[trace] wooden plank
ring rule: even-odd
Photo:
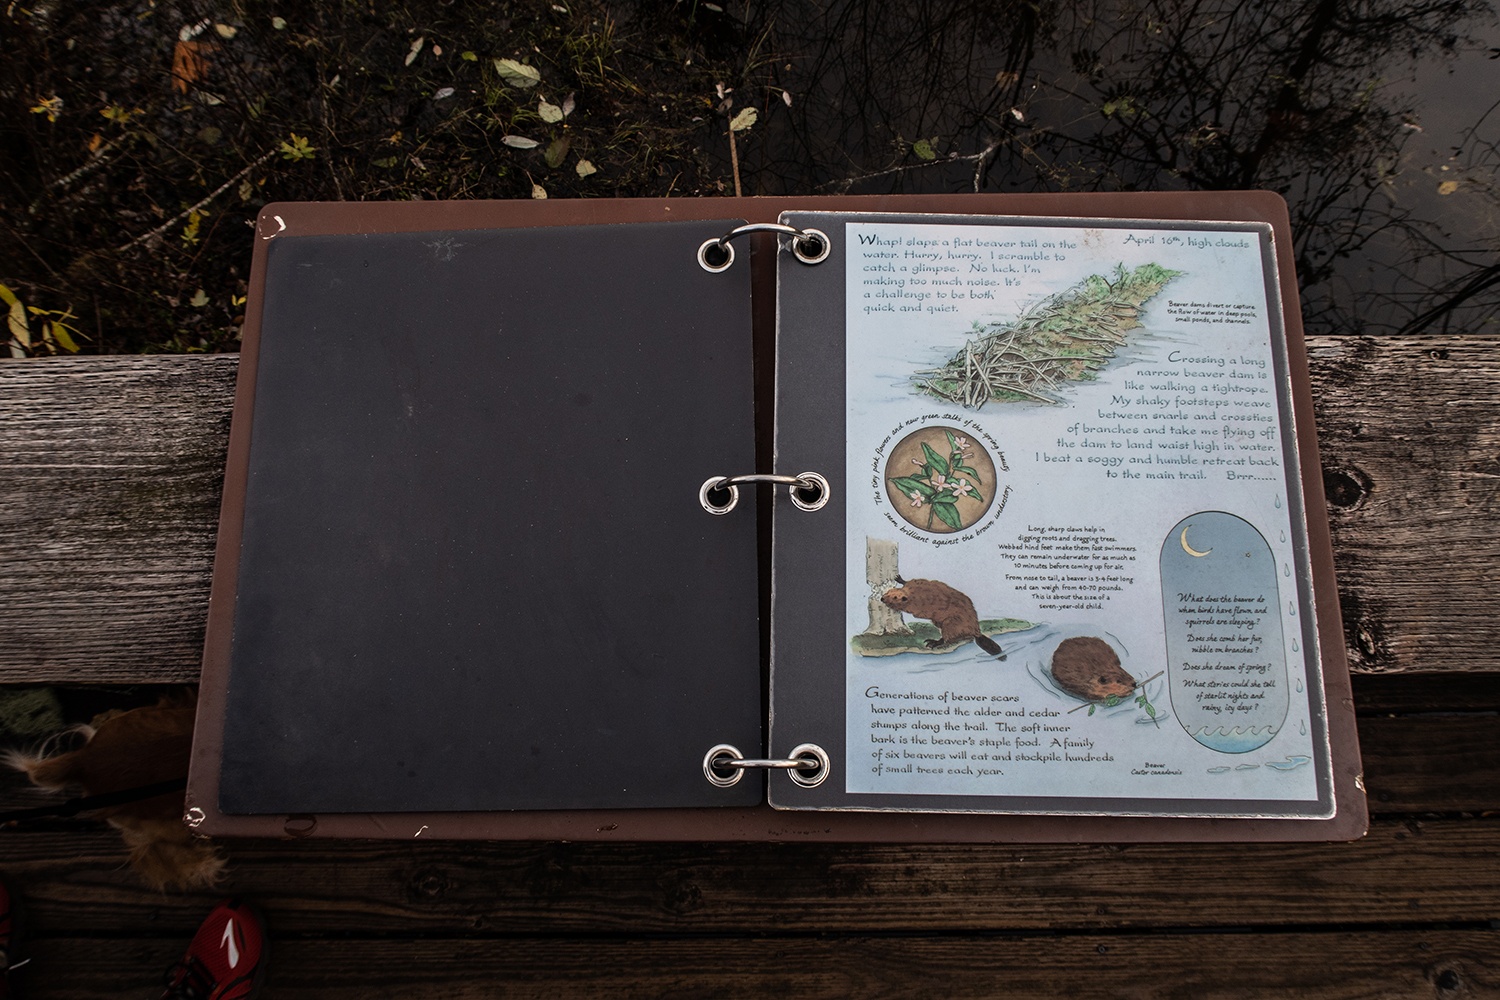
[[[757,934],[772,926],[788,934],[847,932],[904,934],[1134,928],[1347,927],[1492,920],[1500,907],[1500,820],[1377,821],[1366,839],[1351,844],[918,846],[806,844],[633,844],[250,841],[228,845],[229,877],[215,892],[165,895],[148,890],[124,867],[121,843],[112,833],[7,832],[0,839],[7,879],[27,896],[35,923],[47,934],[108,933],[123,927],[152,926],[189,934],[206,906],[226,894],[251,897],[277,913],[280,930],[293,934],[379,933],[396,935],[486,932],[517,934]]]
[[[198,356],[63,358],[0,362],[0,607],[0,681],[179,682],[196,678],[236,357]],[[1442,337],[1312,338],[1309,349],[1345,621],[1354,668],[1366,672],[1417,670],[1446,672],[1500,670],[1490,623],[1500,616],[1500,590],[1491,585],[1499,558],[1500,407],[1492,388],[1500,374],[1500,335]]]
[[[1496,669],[1500,664],[1494,642],[1496,565],[1500,563],[1500,489],[1500,410],[1493,387],[1500,375],[1500,337],[1491,334],[1453,337],[1313,338],[1308,345],[1320,446],[1350,662],[1355,671]]]
[[[202,643],[237,356],[146,356],[69,358],[0,362],[0,607],[0,680],[68,682],[196,681]]]
[[[1414,672],[1361,674],[1352,678],[1353,696],[1357,712],[1362,716],[1377,713],[1446,712],[1500,712],[1500,676],[1484,672]]]
[[[1492,713],[1428,714],[1401,717],[1365,716],[1359,719],[1361,750],[1372,811],[1381,814],[1455,813],[1500,810],[1500,716]],[[0,771],[0,813],[58,801],[31,787],[19,774]]]
[[[1500,934],[1492,930],[1427,929],[1287,935],[1247,933],[1204,935],[953,936],[916,938],[844,937],[813,940],[755,936],[685,940],[623,939],[569,941],[542,938],[329,940],[275,939],[275,912],[266,989],[275,997],[331,1000],[391,996],[490,998],[797,996],[813,998],[968,997],[1191,997],[1197,1000],[1270,997],[1452,1000],[1500,996]],[[28,975],[26,996],[62,1000],[140,995],[159,983],[161,971],[178,958],[186,942],[65,937],[39,942]]]
[[[1486,714],[1434,714],[1394,717],[1365,717],[1358,720],[1362,760],[1371,813],[1380,814],[1437,812],[1442,813],[1500,811],[1500,715]]]

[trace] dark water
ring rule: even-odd
[[[748,150],[744,172],[755,193],[1162,190],[1268,188],[1283,193],[1290,205],[1309,333],[1500,332],[1500,36],[1493,10],[1484,3],[1311,2],[1293,3],[1104,2],[1064,3],[996,1],[962,4],[852,0],[829,5],[783,2],[747,18],[772,82],[792,95],[791,107],[771,105],[758,145]]]
[[[738,136],[739,174],[746,194],[1273,189],[1289,200],[1307,328],[1314,333],[1454,333],[1500,331],[1500,33],[1490,0],[1081,0],[530,0],[504,4],[314,0],[290,7],[267,0],[52,0],[0,6],[0,280],[41,316],[63,317],[87,351],[235,350],[247,287],[250,222],[267,201],[426,199],[715,196],[734,190],[726,120],[753,107],[760,121]],[[529,60],[542,78],[534,90],[506,85],[493,60]],[[559,103],[572,94],[578,108],[565,122],[544,121],[538,96]]]

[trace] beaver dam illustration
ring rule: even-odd
[[[1092,380],[1127,341],[1127,334],[1140,327],[1140,308],[1181,273],[1149,262],[1130,271],[1119,263],[1112,276],[1093,275],[1073,287],[1036,303],[1011,322],[974,325],[974,335],[941,367],[915,372],[911,379],[917,391],[976,410],[991,401],[1058,404],[1069,383]]]
[[[889,540],[867,539],[866,571],[871,590],[868,628],[850,639],[853,650],[863,656],[888,656],[903,653],[941,654],[951,652],[972,641],[988,654],[1004,660],[1006,654],[993,637],[1034,627],[1032,622],[1009,618],[980,619],[971,598],[942,581],[926,579],[905,580],[898,574],[898,544]],[[902,614],[927,621],[907,623]]]

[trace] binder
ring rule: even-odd
[[[267,205],[259,219],[220,526],[186,822],[213,834],[554,839],[801,839],[889,841],[1350,839],[1367,825],[1283,202],[1266,192],[1172,194]]]

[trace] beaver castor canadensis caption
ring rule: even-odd
[[[1133,694],[1137,686],[1135,680],[1121,668],[1119,658],[1111,646],[1100,638],[1084,636],[1065,639],[1052,655],[1051,672],[1054,680],[1060,688],[1086,701],[1095,702],[1114,697],[1123,699]]]
[[[900,586],[886,591],[881,599],[884,604],[900,612],[931,621],[940,630],[940,639],[926,641],[928,649],[951,645],[971,639],[987,653],[1004,658],[1001,647],[980,631],[979,620],[972,601],[964,594],[942,582],[924,579],[903,580],[897,576],[896,581]]]

